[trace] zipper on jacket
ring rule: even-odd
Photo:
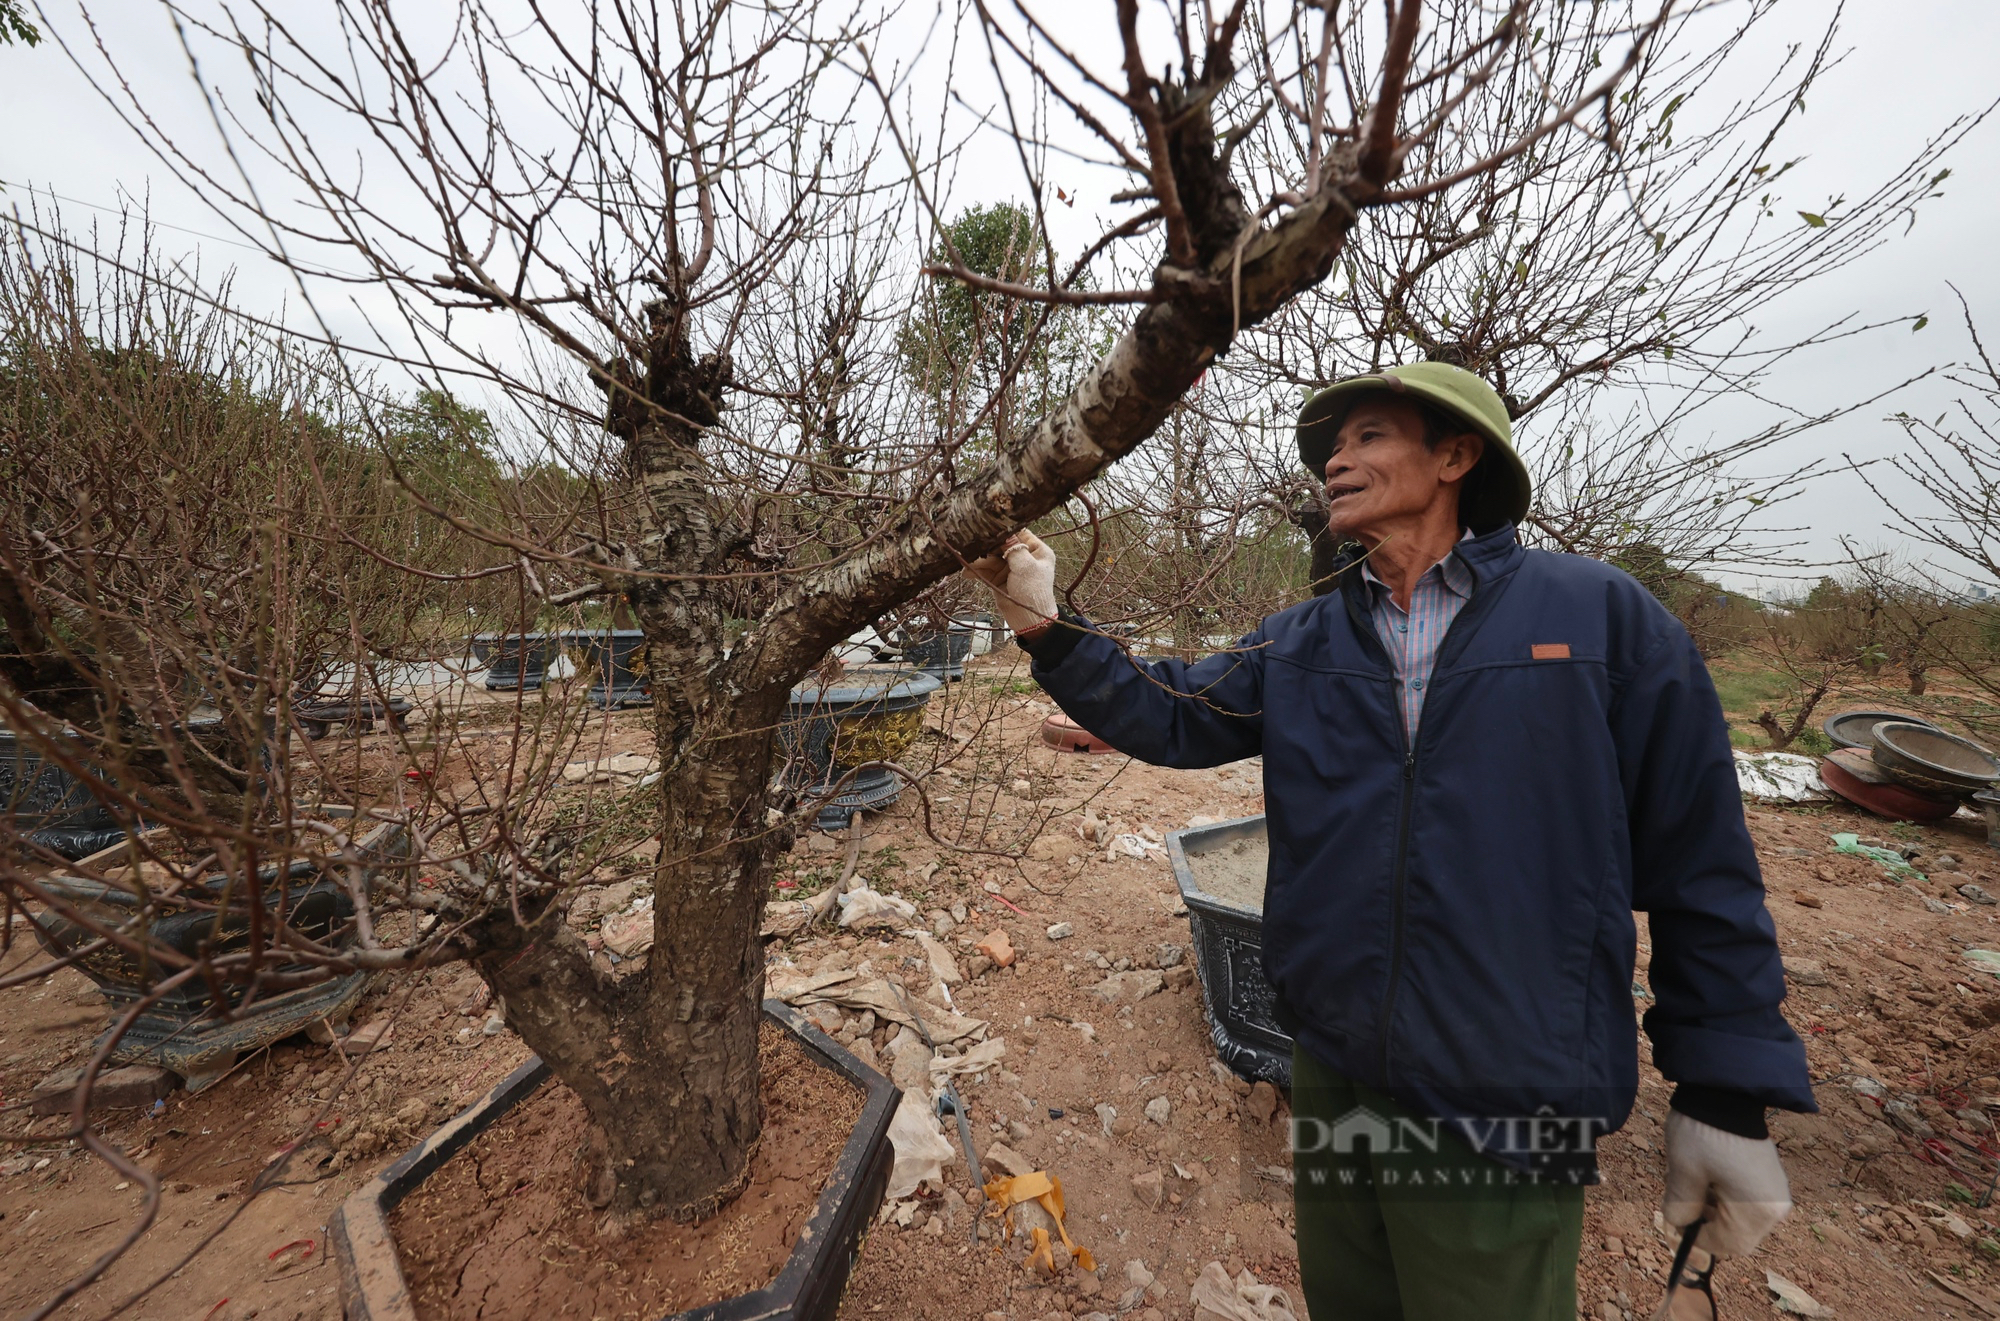
[[[1391,960],[1380,1015],[1380,1064],[1382,1083],[1386,1087],[1389,1083],[1391,1025],[1404,955],[1406,877],[1414,794],[1414,780],[1417,758],[1415,742],[1411,740],[1406,750],[1398,820],[1398,833],[1392,880],[1392,923]]]
[[[1396,708],[1398,728],[1404,733],[1406,752],[1399,809],[1397,844],[1392,879],[1392,936],[1390,968],[1380,1010],[1379,1051],[1382,1085],[1388,1087],[1392,1021],[1404,957],[1407,866],[1414,805],[1414,780],[1418,762],[1419,738],[1413,737],[1401,718],[1400,702],[1394,698],[1394,664],[1373,627],[1372,606],[1365,616],[1356,608],[1353,592],[1364,590],[1355,578],[1353,587],[1342,585],[1350,622],[1366,648],[1373,647],[1391,673],[1392,703]],[[1452,639],[1477,626],[1492,607],[1496,591],[1505,587],[1505,575],[1498,585],[1489,586],[1475,570],[1473,590],[1440,640],[1434,657],[1432,674],[1458,653],[1446,654]]]

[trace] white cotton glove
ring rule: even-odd
[[[1750,1254],[1791,1210],[1788,1182],[1774,1142],[1731,1134],[1672,1110],[1665,1125],[1666,1173],[1662,1210],[1665,1221],[1677,1230],[1702,1217],[1707,1221],[1696,1240],[1697,1247],[1720,1257]]]
[[[1056,560],[1053,550],[1036,535],[1025,529],[1010,537],[999,553],[971,562],[966,571],[992,589],[1000,612],[1014,633],[1033,631],[1056,616],[1055,579]]]

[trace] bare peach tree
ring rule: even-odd
[[[1244,339],[1228,373],[1213,373],[1179,407],[1187,422],[1091,485],[1092,513],[1073,505],[1044,533],[1122,527],[1127,514],[1149,526],[1143,558],[1122,555],[1123,533],[1106,539],[1077,595],[1146,636],[1182,632],[1205,610],[1210,636],[1269,607],[1265,583],[1290,591],[1291,583],[1250,570],[1251,547],[1282,540],[1286,519],[1312,542],[1316,591],[1333,556],[1314,482],[1291,460],[1290,422],[1306,390],[1335,377],[1418,356],[1464,364],[1497,382],[1535,477],[1535,504],[1522,531],[1528,542],[1648,567],[1647,581],[1678,607],[1714,609],[1701,575],[1755,564],[1762,573],[1797,562],[1797,532],[1783,514],[1825,464],[1800,442],[1829,421],[1868,407],[1907,381],[1775,410],[1772,422],[1708,421],[1718,402],[1770,397],[1769,368],[1884,328],[1847,315],[1799,337],[1758,334],[1759,311],[1792,290],[1835,276],[1857,257],[1909,231],[1950,174],[1942,159],[1982,115],[1944,122],[1899,168],[1848,197],[1798,196],[1791,139],[1841,60],[1835,23],[1771,59],[1752,35],[1790,15],[1783,6],[1755,6],[1726,37],[1670,21],[1652,35],[1638,75],[1572,132],[1412,201],[1353,234],[1331,275]],[[1288,113],[1281,46],[1265,41],[1269,102],[1223,100],[1243,128],[1234,152],[1252,170],[1268,156],[1280,181],[1299,149],[1300,116]],[[1438,134],[1419,147],[1427,177],[1452,176],[1475,162],[1489,134]],[[1558,43],[1581,42],[1618,17],[1581,7],[1534,17]],[[1546,96],[1570,102],[1589,84],[1591,69],[1565,66]],[[1474,116],[1514,114],[1506,92],[1463,109]],[[1411,96],[1435,112],[1450,92],[1429,87]],[[1188,535],[1197,526],[1229,531],[1215,537]],[[1175,601],[1187,586],[1206,602]],[[1296,29],[1280,34],[1303,56]]]
[[[567,852],[490,824],[519,815],[421,794],[400,809],[437,883],[372,894],[350,951],[317,955],[320,972],[468,959],[506,1000],[511,1024],[577,1094],[603,1132],[613,1215],[706,1215],[743,1187],[758,1140],[759,924],[771,859],[793,830],[796,806],[773,788],[775,734],[791,689],[846,638],[901,608],[1143,446],[1204,375],[1225,380],[1241,361],[1280,361],[1268,331],[1340,267],[1356,236],[1399,225],[1530,160],[1624,151],[1620,112],[1645,77],[1651,44],[1683,22],[1671,6],[1435,3],[1111,7],[1118,43],[1089,50],[1021,5],[968,12],[958,41],[898,50],[885,16],[817,4],[549,7],[407,11],[384,0],[342,0],[317,24],[255,2],[174,8],[220,146],[165,130],[120,74],[120,47],[103,29],[52,32],[180,177],[286,270],[314,310],[357,284],[387,313],[374,346],[430,379],[475,380],[521,414],[515,433],[567,436],[564,472],[607,494],[569,519],[533,523],[496,501],[476,512],[430,500],[439,524],[506,555],[514,582],[550,610],[593,596],[623,598],[646,635],[660,779],[647,793],[659,835],[652,954],[642,976],[606,977],[562,919]],[[1014,350],[969,381],[968,406],[944,417],[917,408],[895,351],[895,333],[917,309],[920,273],[1012,304]],[[954,250],[945,212],[950,173],[986,148],[1017,164],[1041,257],[989,274]],[[1130,218],[1108,220],[1077,256],[1055,251],[1049,162],[1061,155],[1114,177]],[[1057,309],[1098,308],[1105,343],[1042,394],[1005,387],[1030,368]],[[485,571],[469,554],[422,581],[460,584]],[[23,711],[49,697],[31,684],[9,689]]]
[[[1684,573],[1785,560],[1795,530],[1772,521],[1821,464],[1773,458],[1776,447],[1881,397],[1810,401],[1740,435],[1706,422],[1717,400],[1764,394],[1771,366],[1871,330],[1859,316],[1841,317],[1799,338],[1758,334],[1759,311],[1794,289],[1836,275],[1861,255],[1907,231],[1950,174],[1940,159],[1983,115],[1944,122],[1899,168],[1845,197],[1796,196],[1794,136],[1841,59],[1837,22],[1829,22],[1774,61],[1753,52],[1756,34],[1793,16],[1784,5],[1754,6],[1728,34],[1699,33],[1668,23],[1648,45],[1638,77],[1597,105],[1581,131],[1546,141],[1491,170],[1472,170],[1492,129],[1432,135],[1419,150],[1426,175],[1456,180],[1355,233],[1331,277],[1248,345],[1257,373],[1291,395],[1338,375],[1418,357],[1454,362],[1489,377],[1504,398],[1535,476],[1535,502],[1522,533],[1530,542],[1612,559],[1641,544]],[[1542,40],[1591,42],[1618,17],[1580,5],[1532,16]],[[1554,65],[1545,95],[1573,101],[1592,72]],[[1525,87],[1460,108],[1460,115],[1510,117]],[[1450,89],[1420,92],[1435,112],[1450,103]],[[1545,76],[1520,65],[1495,74],[1495,81]],[[1296,133],[1293,119],[1275,113],[1265,124]]]
[[[1902,410],[1892,417],[1909,443],[1888,464],[1902,480],[1900,484],[1883,481],[1865,462],[1854,466],[1891,514],[1891,526],[1910,540],[1917,553],[1899,561],[1880,555],[1854,555],[1860,568],[1895,602],[1891,622],[1905,641],[1912,693],[1920,693],[1924,668],[1932,664],[1988,695],[2000,694],[2000,551],[2000,365],[1980,336],[1975,316],[1961,294],[1960,311],[1971,350],[1970,359],[1947,370],[1946,378],[1959,392],[1948,409],[1930,420]],[[1985,733],[1994,729],[1991,719],[1968,713],[1961,718]]]

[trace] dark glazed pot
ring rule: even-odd
[[[769,1285],[746,1294],[676,1314],[662,1321],[832,1321],[864,1234],[880,1204],[894,1158],[887,1131],[901,1095],[895,1086],[779,1001],[766,1000],[763,1012],[791,1033],[821,1065],[849,1078],[866,1093],[862,1114],[784,1267]],[[329,1225],[329,1236],[338,1269],[344,1321],[417,1321],[389,1224],[389,1214],[405,1196],[550,1077],[540,1058],[531,1058],[500,1084],[350,1196]]]
[[[1276,1019],[1276,993],[1264,975],[1262,953],[1262,914],[1201,890],[1191,859],[1244,838],[1264,838],[1266,821],[1261,815],[1168,833],[1166,840],[1169,859],[1182,899],[1189,911],[1193,955],[1217,1057],[1241,1077],[1290,1089],[1293,1040]]]
[[[779,733],[787,759],[784,783],[802,798],[824,798],[849,769],[869,762],[893,760],[903,752],[923,729],[921,709],[943,684],[938,677],[905,669],[856,669],[828,688],[809,682],[793,688]],[[816,823],[824,830],[843,829],[857,811],[883,809],[898,799],[902,781],[891,770],[877,766],[859,772],[821,806]]]
[[[921,672],[948,682],[964,679],[966,663],[972,652],[973,632],[970,626],[960,626],[956,622],[948,632],[915,635],[905,645],[903,651],[905,660]]]
[[[489,659],[485,688],[496,691],[532,691],[540,689],[546,681],[546,670],[560,639],[547,634],[529,633],[525,634],[481,634],[472,639],[473,656]]]
[[[0,730],[0,813],[10,817],[11,830],[64,857],[77,860],[121,841],[127,833],[117,817],[91,794],[85,783],[54,762],[46,761],[34,740],[20,740],[12,730]]]
[[[343,1022],[365,991],[369,973],[357,972],[302,988],[265,995],[243,1009],[243,987],[225,986],[229,1008],[239,1010],[230,1020],[217,1018],[209,982],[197,979],[166,995],[142,1013],[112,1049],[111,1063],[158,1065],[184,1077],[190,1091],[200,1091],[228,1071],[240,1055],[301,1031],[321,1020]],[[340,934],[353,918],[353,904],[336,878],[321,874],[309,860],[291,863],[283,891],[278,890],[276,866],[263,869],[267,909],[307,938],[342,945],[351,937]],[[144,938],[196,958],[205,947],[218,954],[245,947],[248,937],[248,916],[233,914],[218,922],[213,912],[169,911],[146,919]],[[117,1016],[138,1000],[161,974],[157,965],[146,966],[120,947],[108,946],[82,956],[76,966],[95,982]],[[97,924],[116,928],[141,919],[137,899],[126,889],[78,876],[54,875],[41,882],[48,891]],[[46,910],[31,916],[36,938],[50,954],[60,957],[94,941],[90,929]],[[407,854],[408,841],[401,824],[383,823],[355,842],[361,857],[380,863]],[[82,861],[97,870],[123,866],[128,860],[122,843]],[[273,964],[272,972],[305,972],[308,966]],[[219,893],[225,882],[218,876],[203,887]],[[363,866],[364,879],[371,882],[379,867]]]
[[[1908,723],[1937,728],[1932,723],[1914,715],[1888,711],[1862,710],[1848,710],[1829,717],[1822,723],[1822,731],[1836,748],[1863,748],[1871,751],[1875,748],[1874,725],[1886,721]]]
[[[294,717],[304,737],[314,740],[325,737],[336,727],[367,733],[379,720],[392,730],[402,729],[405,717],[412,709],[412,702],[403,698],[392,698],[385,702],[379,699],[369,698],[303,701],[292,708]]]
[[[1920,792],[1948,796],[1967,797],[2000,781],[2000,759],[1983,746],[1925,724],[1886,720],[1873,726],[1875,764],[1897,781]]]
[[[607,709],[650,703],[650,692],[643,630],[627,630],[595,630],[564,635],[566,644],[581,657],[577,664],[592,675],[589,699],[594,706]]]

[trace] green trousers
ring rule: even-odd
[[[1527,1182],[1453,1136],[1424,1124],[1403,1127],[1415,1117],[1382,1094],[1351,1082],[1295,1047],[1293,1061],[1294,1166],[1297,1244],[1305,1300],[1312,1321],[1574,1321],[1584,1198],[1582,1186]],[[1436,1133],[1435,1151],[1406,1137],[1412,1132]],[[1354,1139],[1374,1133],[1369,1145]]]

